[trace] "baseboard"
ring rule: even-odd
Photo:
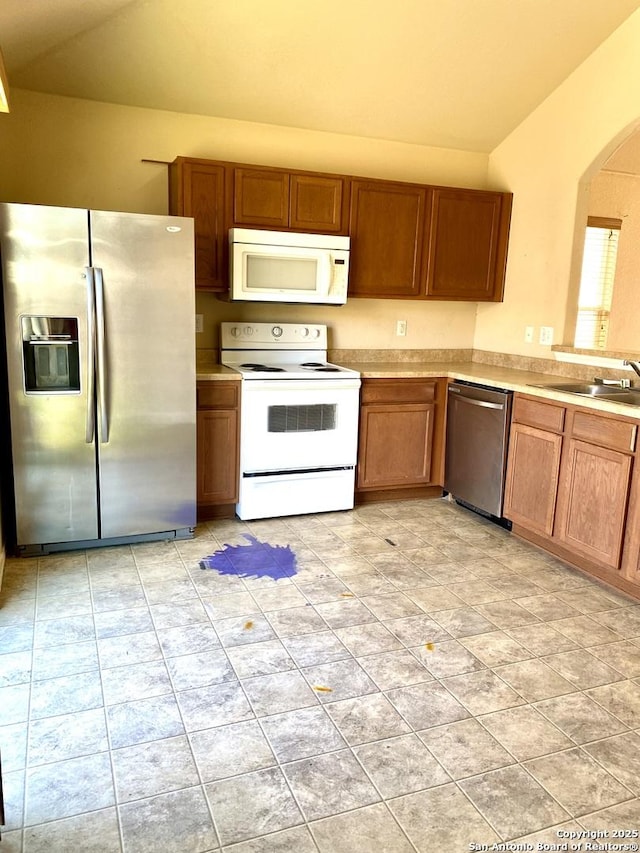
[[[356,505],[372,502],[406,500],[421,498],[438,498],[443,496],[443,489],[439,486],[413,486],[415,487],[370,490],[364,491],[360,491],[356,490],[355,497],[355,501]]]
[[[235,518],[235,503],[232,504],[225,504],[213,505],[199,504],[197,507],[197,521],[200,522],[221,518]]]

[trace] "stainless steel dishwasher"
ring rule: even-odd
[[[448,386],[445,473],[444,487],[459,503],[500,521],[504,526],[511,527],[502,515],[508,439],[511,413],[512,392],[457,380]]]

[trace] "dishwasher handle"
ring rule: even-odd
[[[467,397],[461,395],[456,397],[457,400],[464,403],[480,407],[498,410],[504,410],[506,404],[502,403],[495,403]],[[459,390],[449,388],[450,393],[460,394]]]
[[[462,396],[455,399],[457,399],[468,404],[485,408],[500,410],[502,410],[505,408],[504,404],[494,403],[491,402],[478,400]]]

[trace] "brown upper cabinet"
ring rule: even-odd
[[[387,297],[388,298],[419,297],[421,290],[422,247],[426,221],[428,190],[424,187],[390,182],[353,180],[351,187],[351,201],[349,231],[352,239],[349,278],[349,296]]]
[[[245,168],[235,168],[233,182],[234,190],[233,221],[236,225],[257,227],[286,228],[289,223],[289,177],[287,173]]]
[[[341,233],[345,231],[346,216],[343,216],[343,205],[346,198],[345,177],[295,173],[271,169],[242,168],[234,168],[234,190],[233,221],[234,225],[267,228],[275,228],[327,233]]]
[[[506,193],[425,186],[381,181],[354,181],[351,186],[350,234],[353,239],[349,289],[349,295],[376,298],[404,298],[438,300],[501,301],[503,297],[507,245],[511,210],[511,195]]]
[[[505,271],[512,196],[504,193],[442,188],[434,188],[432,198],[426,269],[426,297],[434,299],[489,301],[501,301],[503,297]]]
[[[196,288],[223,292],[228,289],[228,218],[226,214],[226,199],[228,175],[224,165],[202,160],[191,160],[180,157],[170,166],[169,197],[169,209],[171,214],[193,217],[195,236],[195,278]]]
[[[196,287],[221,292],[228,290],[228,229],[233,226],[321,233],[347,234],[352,238],[348,296],[436,300],[501,301],[503,294],[512,197],[510,193],[440,187],[225,162],[178,157],[170,166],[170,212],[195,218],[196,250]]]

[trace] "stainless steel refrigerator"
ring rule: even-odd
[[[0,236],[17,543],[18,552],[29,554],[158,538],[189,537],[195,524],[196,441],[195,424],[195,319],[193,225],[192,219],[19,204],[0,204]]]

